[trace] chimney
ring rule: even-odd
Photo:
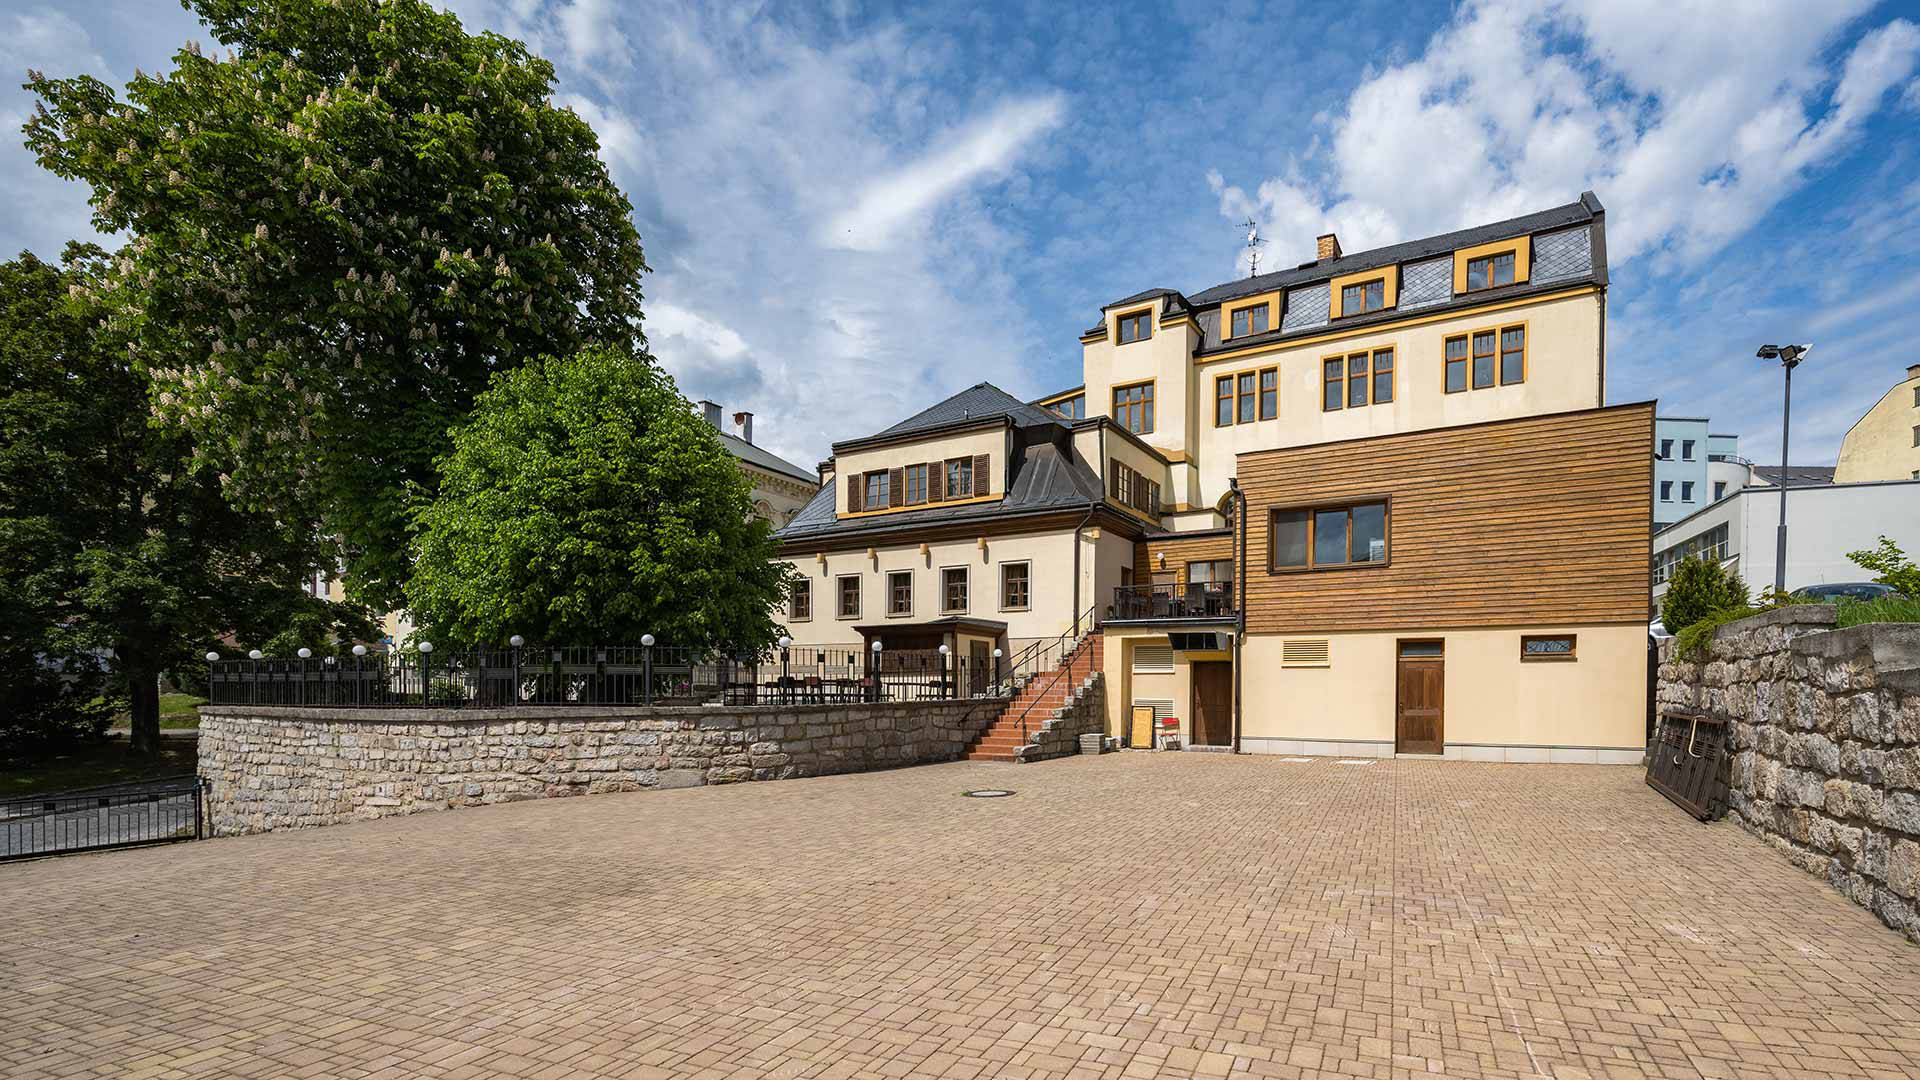
[[[1920,362],[1907,367],[1907,377],[1911,379],[1916,378],[1920,378]]]
[[[753,434],[752,429],[753,413],[746,411],[738,411],[733,414],[733,421],[736,426],[738,437],[749,444],[753,443]]]
[[[1333,233],[1329,233],[1317,237],[1317,252],[1316,261],[1323,261],[1340,257],[1341,250],[1337,235]]]
[[[722,429],[721,408],[719,404],[708,400],[702,399],[699,403],[702,409],[704,417],[709,424],[716,430]]]

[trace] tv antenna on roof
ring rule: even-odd
[[[1242,224],[1247,230],[1246,245],[1248,250],[1249,264],[1249,277],[1258,275],[1259,246],[1265,243],[1265,239],[1259,236],[1257,222],[1250,218]]]

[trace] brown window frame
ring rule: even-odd
[[[1341,287],[1341,318],[1386,310],[1386,279],[1384,275],[1359,281],[1343,283]],[[1377,304],[1367,305],[1367,289],[1374,286],[1378,287]],[[1357,289],[1360,300],[1359,305],[1349,305],[1347,298],[1348,294]]]
[[[913,613],[913,575],[911,569],[887,571],[885,576],[887,613],[887,617],[910,617]],[[905,608],[896,608],[896,578],[905,578]]]
[[[868,470],[862,474],[863,511],[869,511],[888,508],[891,494],[889,470]],[[878,478],[877,495],[877,505],[875,479]]]
[[[1151,339],[1153,331],[1153,312],[1149,308],[1116,316],[1116,336],[1118,343],[1123,345]],[[1136,336],[1127,337],[1130,327]]]
[[[812,582],[810,578],[801,578],[790,583],[788,601],[788,617],[790,622],[809,622],[812,618]]]
[[[1390,404],[1397,396],[1397,345],[1381,345],[1346,353],[1322,357],[1322,412],[1364,408],[1378,404]],[[1388,371],[1384,372],[1389,378],[1389,394],[1384,400],[1376,397],[1379,358],[1383,355],[1390,357]],[[1365,369],[1355,372],[1353,364],[1356,359],[1365,359]],[[1353,399],[1356,387],[1361,391],[1360,400]]]
[[[1235,375],[1216,376],[1214,427],[1225,427],[1234,425],[1237,412],[1234,400]]]
[[[966,613],[970,611],[970,567],[966,565],[941,567],[940,588],[941,614]],[[961,576],[962,602],[956,607],[949,602],[950,592],[949,575],[957,571]]]
[[[1272,329],[1273,321],[1272,303],[1269,299],[1237,306],[1229,306],[1224,317],[1224,326],[1227,332],[1222,337],[1226,340],[1237,339],[1267,333]],[[1253,329],[1253,320],[1251,313],[1247,321],[1248,329],[1242,331],[1234,326],[1234,318],[1243,312],[1250,313],[1259,310],[1268,325]]]
[[[1278,378],[1279,367],[1268,367],[1257,370],[1258,420],[1277,420],[1279,391]]]
[[[943,492],[945,501],[961,498],[967,498],[973,496],[972,456],[946,459]],[[956,471],[967,482],[962,486],[955,483]]]
[[[1269,507],[1267,513],[1266,564],[1269,575],[1375,569],[1392,565],[1394,546],[1391,537],[1393,514],[1391,495],[1355,496],[1349,499]],[[1356,562],[1352,560],[1352,537],[1351,516],[1354,509],[1379,504],[1383,509],[1383,531],[1387,544],[1385,559],[1378,561]],[[1348,515],[1348,562],[1320,564],[1314,562],[1316,518],[1317,513],[1344,509]],[[1303,513],[1307,514],[1306,564],[1281,566],[1276,563],[1277,553],[1275,521],[1282,513]]]
[[[1185,581],[1189,585],[1194,584],[1193,569],[1196,565],[1226,566],[1230,576],[1223,581],[1216,577],[1206,583],[1219,584],[1231,584],[1235,579],[1231,576],[1235,571],[1234,558],[1225,559],[1206,559],[1188,560],[1184,567]]]
[[[1257,373],[1250,370],[1236,373],[1236,423],[1245,424],[1257,422]]]
[[[1031,610],[1032,602],[1032,576],[1030,560],[1014,560],[1000,563],[1000,611],[1018,611]],[[1023,602],[1017,604],[1011,603],[1008,593],[1008,571],[1016,567],[1022,568],[1021,589],[1024,594]]]
[[[903,473],[904,488],[903,497],[903,505],[918,505],[929,501],[929,471],[927,462],[904,466]],[[918,497],[915,496],[916,471],[918,482]]]
[[[1154,412],[1156,379],[1114,386],[1111,391],[1111,416],[1119,426],[1133,434],[1141,435],[1154,433]],[[1121,398],[1124,393],[1137,390],[1143,392],[1141,397],[1123,404]],[[1136,418],[1143,426],[1137,428],[1132,425]]]
[[[863,600],[863,575],[859,574],[836,575],[836,618],[842,620],[860,618]],[[851,613],[847,612],[845,584],[848,580],[854,582],[853,601],[853,609]]]
[[[1518,269],[1518,246],[1506,250],[1490,252],[1468,258],[1466,265],[1466,292],[1474,292],[1511,285],[1517,281]],[[1494,270],[1496,261],[1502,258],[1508,259],[1508,278],[1505,282],[1494,281]],[[1476,265],[1484,265],[1486,269],[1486,278],[1480,285],[1473,284]]]
[[[1443,339],[1443,392],[1451,394],[1525,384],[1529,373],[1530,325],[1527,320],[1473,328],[1464,332],[1446,335]],[[1512,380],[1506,379],[1505,357],[1513,351],[1505,348],[1507,333],[1520,333],[1520,378]],[[1484,384],[1478,383],[1475,362],[1483,356],[1488,359],[1490,381]],[[1448,383],[1448,368],[1455,363],[1462,364],[1462,386],[1456,389]],[[1492,352],[1483,354],[1475,351],[1475,342],[1483,335],[1491,335]],[[1464,343],[1463,356],[1457,360],[1449,358],[1448,350],[1454,343]]]
[[[1520,653],[1519,657],[1522,662],[1571,662],[1578,659],[1577,644],[1578,635],[1573,633],[1565,634],[1521,634],[1520,639]],[[1560,640],[1565,639],[1570,646],[1566,652],[1560,652],[1529,654],[1527,646],[1530,641],[1545,640]]]

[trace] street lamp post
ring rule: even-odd
[[[1791,372],[1812,348],[1812,343],[1778,346],[1770,344],[1762,346],[1756,354],[1759,359],[1778,359],[1781,363],[1784,377],[1781,472],[1777,482],[1780,489],[1779,518],[1776,533],[1776,559],[1774,589],[1777,598],[1785,593],[1785,570],[1787,558],[1787,516],[1788,454],[1790,430]]]

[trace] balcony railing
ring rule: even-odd
[[[1184,619],[1229,617],[1235,614],[1235,600],[1232,582],[1122,586],[1116,588],[1108,619],[1116,620]]]

